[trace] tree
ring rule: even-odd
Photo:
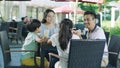
[[[78,8],[79,6],[82,10],[86,11],[90,10],[89,11],[97,12],[95,13],[100,12],[101,12],[105,5],[106,6],[109,2],[113,1],[114,0],[105,0],[104,0],[104,4],[97,4],[87,3],[81,2],[83,3],[78,3]],[[116,1],[116,2],[120,0],[115,0],[114,1]]]
[[[97,12],[98,6],[97,4],[85,3],[79,3],[78,6],[79,7],[83,10],[86,11],[90,11]]]

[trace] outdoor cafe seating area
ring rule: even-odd
[[[56,51],[56,53],[49,52],[49,68],[53,68],[54,64],[51,62],[54,62],[53,58],[58,58],[58,60],[61,59],[67,62],[68,62],[68,68],[103,68],[105,67],[101,67],[101,61],[104,49],[104,48],[106,41],[108,45],[109,61],[109,62],[106,68],[119,68],[120,66],[120,53],[119,55],[120,49],[120,37],[119,35],[115,35],[109,36],[110,35],[108,31],[107,33],[105,30],[106,39],[100,40],[87,40],[85,36],[84,35],[87,32],[84,32],[85,28],[86,27],[82,24],[75,24],[76,29],[80,29],[83,30],[83,35],[82,34],[83,40],[71,40],[70,42],[71,44],[69,57],[68,61],[67,59],[57,55],[57,50],[51,46],[41,46],[44,44],[38,44],[40,45],[38,49],[38,51],[30,50],[21,50],[22,45],[24,41],[20,38],[22,37],[17,35],[21,35],[20,33],[21,32],[20,23],[16,23],[18,24],[16,25],[20,27],[17,27],[19,31],[18,31],[19,33],[16,33],[17,36],[16,37],[18,36],[18,38],[12,38],[10,37],[15,37],[10,35],[13,33],[9,33],[9,22],[6,23],[2,23],[1,25],[0,38],[0,42],[1,52],[0,57],[1,55],[3,60],[0,60],[0,66],[6,68],[39,68],[36,63],[36,59],[35,58],[39,56],[38,55],[40,56],[41,60],[41,63],[40,68],[45,68],[44,64],[45,64],[44,60],[45,56],[45,54],[44,54],[47,49],[50,49]],[[21,65],[20,60],[21,51],[22,52],[34,52],[35,54],[34,59],[36,65],[34,66],[25,66]],[[39,54],[38,53],[39,51]]]
[[[71,40],[71,44],[69,58],[67,61],[65,58],[61,57],[56,54],[52,53],[49,53],[50,57],[50,61],[49,66],[53,65],[52,64],[51,62],[53,62],[52,57],[56,57],[63,60],[68,62],[68,68],[90,68],[88,67],[93,68],[101,68],[101,62],[104,46],[106,40],[86,40],[82,39],[84,40]],[[1,45],[1,53],[2,51],[1,56],[3,57],[3,61],[1,62],[4,66],[6,68],[25,68],[27,67],[25,66],[21,66],[20,61],[20,54],[22,54],[18,52],[34,52],[36,53],[36,51],[26,50],[24,51],[20,50],[20,47],[18,48],[10,47],[11,44],[8,42],[5,41],[11,41],[8,38],[7,32],[5,31],[0,31],[0,36],[1,42],[0,47]],[[106,37],[108,38],[108,42],[109,58],[109,63],[107,67],[108,68],[119,68],[120,66],[120,53],[119,55],[120,47],[120,36],[118,35],[113,35],[110,37],[111,36]],[[44,55],[43,57],[44,52],[42,52],[44,51],[40,52],[42,62],[41,60],[41,67],[39,68],[44,68]],[[38,66],[34,66],[32,67],[31,66],[26,68],[36,68]],[[40,47],[44,49],[40,49],[43,50],[47,47],[41,47],[43,46]],[[109,35],[108,33],[106,36]],[[23,44],[19,45],[21,46]],[[48,48],[52,48],[50,47],[48,47]],[[3,67],[2,64],[1,66]],[[34,55],[36,56],[38,55]],[[20,43],[20,40],[19,41]]]
[[[0,0],[0,68],[59,68],[64,68],[62,67],[69,68],[120,68],[120,24],[120,6],[120,0]],[[80,34],[76,32],[79,30]],[[29,61],[28,62],[29,59],[33,59]],[[73,36],[75,35],[76,37]],[[103,66],[101,65],[104,64]]]
[[[54,64],[52,63],[54,62],[53,58],[61,59],[67,62],[68,62],[68,68],[103,68],[105,67],[101,67],[101,62],[104,49],[105,44],[107,41],[108,46],[109,60],[109,62],[106,68],[119,68],[120,66],[120,53],[119,55],[120,49],[120,36],[118,35],[114,35],[110,36],[110,33],[105,31],[104,31],[106,38],[106,40],[105,39],[101,40],[91,40],[86,39],[85,33],[86,35],[86,30],[84,24],[75,24],[74,26],[77,30],[81,28],[82,34],[83,39],[81,40],[72,40],[70,41],[71,45],[70,46],[70,50],[69,59],[64,58],[60,56],[58,56],[56,48],[54,48],[51,46],[41,46],[44,44],[39,44],[39,46],[38,51],[30,50],[21,50],[22,45],[24,41],[24,40],[21,34],[22,32],[22,27],[21,29],[22,24],[23,23],[19,22],[15,25],[18,27],[11,29],[16,30],[16,34],[14,31],[10,32],[11,27],[10,26],[10,22],[3,22],[5,23],[1,23],[0,36],[0,42],[1,52],[0,57],[1,55],[3,60],[0,60],[0,66],[3,68],[39,68],[36,63],[36,57],[40,56],[41,60],[40,64],[40,68],[45,68],[44,64],[46,63],[44,62],[45,54],[46,50],[51,49],[49,50],[54,50],[54,53],[50,52],[49,55],[49,68],[53,68]],[[35,54],[34,58],[35,64],[35,66],[25,66],[21,65],[20,60],[21,52],[34,52]],[[97,25],[99,25],[100,23]],[[12,33],[13,32],[15,33]]]

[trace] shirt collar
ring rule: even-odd
[[[95,25],[94,29],[91,31],[89,32],[92,32],[96,29],[97,25]]]

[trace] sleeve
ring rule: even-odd
[[[80,39],[80,37],[74,34],[73,35],[72,39]]]
[[[55,35],[57,34],[53,34],[50,38],[51,43],[52,41],[52,45],[54,48],[57,44],[58,39],[56,38],[59,37]]]
[[[108,46],[106,44],[105,46],[103,56],[101,64],[102,67],[106,67],[109,61],[108,58],[108,52],[107,54],[108,50]]]
[[[97,34],[97,35],[95,39],[106,39],[105,35],[103,30],[102,29],[98,31]],[[108,52],[107,54],[108,50],[108,46],[106,42],[105,44],[104,51],[103,58],[108,58]]]
[[[104,32],[101,28],[100,30],[97,31],[95,37],[95,39],[106,39]]]
[[[108,47],[106,42],[105,44],[103,56],[103,58],[108,58],[108,52],[107,54],[108,50]]]
[[[31,33],[29,33],[29,34],[26,38],[24,43],[23,46],[25,49],[29,49],[30,47],[30,45],[35,45],[33,43],[35,42],[35,38],[37,38],[37,36]]]

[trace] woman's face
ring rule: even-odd
[[[53,23],[55,18],[54,19],[55,15],[53,12],[49,12],[46,18],[46,22],[49,23]]]

